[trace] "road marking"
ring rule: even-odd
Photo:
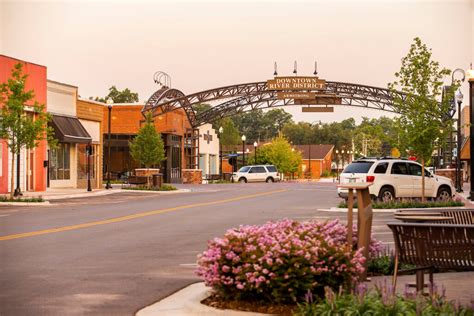
[[[252,198],[262,196],[285,192],[289,190],[284,189],[282,190],[278,190],[242,196],[221,200],[179,206],[160,210],[149,211],[115,218],[104,220],[68,226],[61,227],[29,232],[10,235],[0,236],[0,241],[10,240],[35,236],[54,233],[74,230],[96,226],[115,223],[149,216],[190,208],[220,204]]]

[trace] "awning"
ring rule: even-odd
[[[61,116],[57,115],[53,115],[51,123],[55,133],[55,137],[59,142],[70,143],[90,143],[92,140],[92,138],[77,118],[73,117]]]

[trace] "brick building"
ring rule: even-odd
[[[45,164],[47,153],[47,146],[46,141],[40,141],[36,148],[30,150],[22,149],[20,156],[20,181],[19,186],[22,191],[44,191],[46,188],[46,176],[47,170]],[[32,103],[36,101],[47,106],[47,67],[6,56],[0,54],[0,83],[4,83],[10,78],[13,67],[18,63],[23,63],[23,73],[28,75],[26,82],[26,90],[32,90],[34,93],[34,99]],[[11,173],[12,169],[15,174],[14,179],[14,189],[17,186],[16,175],[17,158],[12,156],[9,150],[6,140],[0,140],[0,194],[5,194],[10,192],[11,184]],[[12,166],[12,157],[15,160]]]
[[[141,112],[144,104],[136,103],[128,104],[113,104],[111,114],[111,161],[110,166],[111,178],[119,178],[129,173],[134,169],[140,167],[138,163],[131,158],[129,148],[129,143],[137,134],[141,126],[144,122],[144,118]],[[154,123],[157,131],[161,133],[164,142],[166,159],[159,167],[161,172],[164,176],[165,182],[178,183],[182,181],[182,170],[186,168],[186,160],[189,155],[185,152],[185,145],[184,141],[185,135],[190,126],[187,116],[183,110],[177,110],[154,117]],[[103,131],[104,143],[104,173],[107,172],[108,128],[108,121],[109,117],[107,105],[102,103],[103,109],[103,117],[104,127]]]

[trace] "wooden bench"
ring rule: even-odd
[[[393,278],[393,285],[396,286],[399,263],[415,265],[414,269],[405,270],[400,272],[416,271],[416,291],[423,291],[424,283],[424,272],[428,270],[430,283],[433,283],[433,269],[464,271],[474,271],[474,225],[445,224],[423,223],[414,223],[395,222],[387,224],[392,231],[395,243],[395,266]]]
[[[403,221],[403,218],[413,216],[435,216],[444,217],[448,218],[444,221],[440,220],[435,221],[440,224],[457,224],[474,225],[474,209],[405,209],[403,210],[399,210],[394,214],[395,218],[399,219]],[[424,222],[430,222],[428,220]]]

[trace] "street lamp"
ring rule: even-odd
[[[87,161],[86,162],[87,180],[87,190],[88,192],[92,191],[91,184],[91,164],[90,159],[92,152],[92,144],[90,143],[86,145],[86,157]]]
[[[470,152],[470,200],[474,202],[474,170],[472,162],[474,158],[474,147],[472,139],[474,135],[474,123],[473,125],[474,119],[474,71],[472,68],[472,62],[470,69],[466,72],[466,76],[468,80],[469,84],[469,93],[470,115],[470,135],[471,139]]]
[[[463,99],[463,95],[460,90],[459,88],[455,94],[455,98],[458,106],[458,112],[457,133],[457,151],[456,172],[456,191],[459,192],[463,192],[462,187],[461,166],[461,112],[461,106]]]
[[[254,151],[255,155],[254,160],[255,160],[255,164],[257,164],[257,148],[258,144],[256,140],[253,145],[254,145]]]
[[[108,146],[107,167],[107,178],[106,189],[111,189],[112,187],[110,181],[110,175],[111,163],[110,159],[111,157],[111,114],[114,101],[110,98],[108,98],[106,102],[107,103],[108,111]]]
[[[337,179],[339,182],[339,150],[337,149],[335,150],[336,156],[336,167]]]
[[[219,142],[220,160],[220,178],[222,181],[223,177],[223,171],[222,165],[223,161],[222,146],[222,135],[224,131],[223,127],[221,126],[220,125],[218,132],[219,130]]]
[[[246,165],[245,164],[245,146],[246,136],[244,135],[243,134],[241,138],[242,142],[242,150],[243,160],[243,164],[242,166]]]

